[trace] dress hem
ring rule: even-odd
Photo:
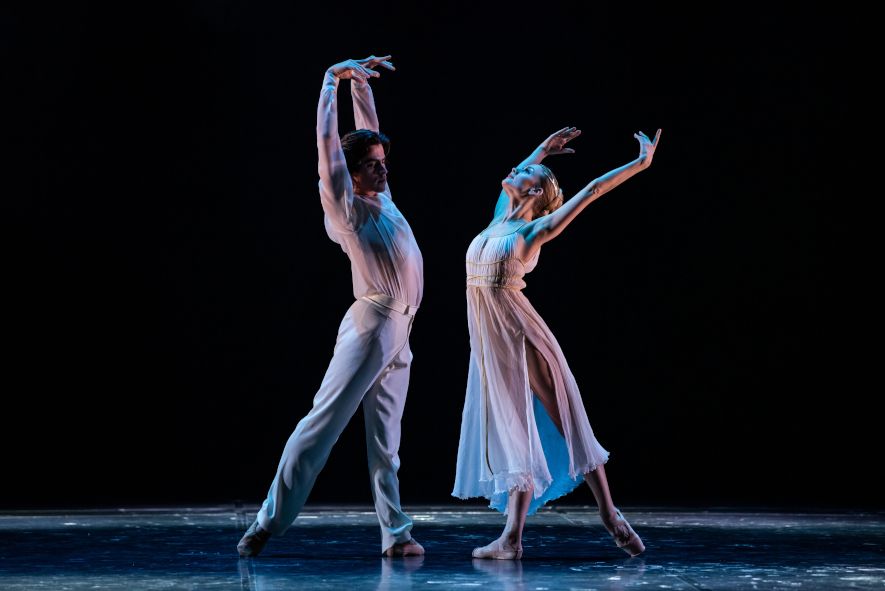
[[[540,490],[539,494],[532,496],[537,500],[548,494],[552,495],[529,509],[526,515],[532,515],[539,509],[552,501],[558,500],[575,490],[581,483],[579,477],[596,470],[600,466],[606,464],[611,456],[607,453],[603,461],[592,464],[588,464],[575,471],[575,476],[564,479],[554,480]],[[518,480],[523,484],[517,484],[506,490],[495,490],[490,494],[482,493],[474,494],[466,493],[462,495],[452,491],[451,496],[463,500],[474,498],[484,498],[490,501],[489,508],[495,509],[506,515],[506,496],[503,508],[495,506],[493,496],[508,495],[511,490],[528,491],[528,482],[534,479],[530,474],[519,472],[508,472],[499,474],[516,474],[522,477]],[[482,483],[489,483],[500,480],[496,478],[478,481]]]

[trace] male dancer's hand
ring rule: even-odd
[[[581,131],[574,127],[566,127],[550,135],[540,146],[543,151],[544,155],[572,154],[576,151],[571,148],[564,148],[565,144],[579,136]]]
[[[391,71],[396,69],[390,61],[391,55],[379,57],[373,55],[360,60],[349,59],[329,67],[329,71],[339,79],[353,79],[364,82],[373,77],[380,77],[380,73],[374,70],[380,65]]]

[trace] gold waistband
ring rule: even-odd
[[[368,301],[377,304],[395,311],[403,315],[414,316],[419,306],[412,306],[384,294],[368,294],[361,297],[360,299]]]

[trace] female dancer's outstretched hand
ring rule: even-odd
[[[541,143],[541,147],[546,155],[571,154],[575,152],[574,149],[564,147],[566,143],[579,136],[582,132],[574,127],[566,127],[554,133]]]
[[[652,140],[645,134],[641,130],[633,135],[639,141],[640,149],[639,159],[643,162],[644,166],[649,166],[652,162],[653,158],[661,133],[661,129],[658,129],[655,136],[654,140]]]
[[[341,79],[355,79],[363,82],[367,81],[369,77],[379,77],[381,74],[374,69],[380,65],[391,71],[396,69],[390,61],[391,55],[379,57],[373,55],[366,58],[358,60],[353,59],[349,59],[334,65],[329,68],[332,74]]]

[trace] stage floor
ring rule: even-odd
[[[382,559],[377,522],[369,507],[313,507],[303,513],[285,536],[271,540],[260,558],[239,560],[235,546],[257,510],[256,506],[68,511],[0,511],[0,590],[162,590],[189,589],[277,591],[321,589],[338,591],[431,589],[574,590],[667,589],[676,590],[885,589],[885,513],[782,513],[770,511],[684,510],[621,507],[647,546],[645,555],[630,559],[612,543],[593,508],[573,506],[551,507],[528,519],[521,562],[472,560],[470,550],[495,538],[504,522],[500,515],[481,507],[405,507],[416,523],[412,534],[427,548],[425,558]]]

